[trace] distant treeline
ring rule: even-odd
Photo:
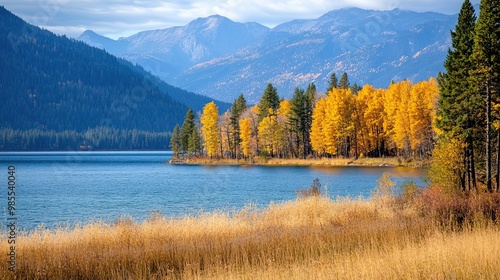
[[[105,127],[97,127],[81,132],[69,130],[59,132],[36,129],[23,130],[5,129],[0,129],[0,151],[45,151],[68,150],[167,150],[170,139],[170,133],[164,132],[159,133],[136,130],[117,129]]]

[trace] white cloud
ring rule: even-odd
[[[243,22],[254,21],[272,27],[278,24],[294,19],[307,19],[316,18],[331,10],[347,7],[357,7],[366,9],[389,10],[396,8],[418,11],[433,11],[451,14],[458,13],[463,0],[446,0],[442,1],[428,0],[342,0],[338,1],[324,0],[312,0],[308,1],[292,0],[210,0],[206,1],[198,0],[180,0],[174,1],[152,0],[26,0],[4,0],[3,6],[30,23],[43,27],[59,34],[65,34],[69,36],[77,36],[86,29],[91,29],[98,33],[115,38],[130,35],[142,30],[159,29],[175,26],[184,25],[196,18],[219,14],[235,21]],[[478,0],[472,2],[478,4]]]

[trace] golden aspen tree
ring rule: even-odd
[[[371,94],[371,98],[364,113],[364,118],[366,121],[368,128],[368,136],[370,143],[371,151],[376,151],[376,156],[382,156],[383,151],[382,151],[385,141],[384,137],[385,133],[383,126],[384,120],[384,98],[383,100],[384,93],[384,89],[374,89]]]
[[[344,154],[345,157],[349,157],[354,150],[357,158],[356,141],[356,137],[355,133],[357,128],[356,127],[355,119],[356,113],[356,98],[351,89],[348,89],[344,91],[342,106],[343,122],[342,130],[343,129],[342,137]]]
[[[250,121],[250,132],[249,147],[248,156],[253,156],[257,154],[258,148],[258,127],[259,109],[258,105],[254,105],[254,106],[244,109],[240,117],[240,119],[249,119]]]
[[[281,132],[282,139],[280,139],[280,145],[281,147],[279,157],[285,157],[291,155],[291,150],[292,144],[291,129],[289,126],[289,116],[291,108],[290,100],[282,100],[279,107],[277,111],[277,123],[281,128]]]
[[[311,128],[310,137],[311,146],[314,152],[316,152],[319,156],[323,155],[326,151],[325,138],[323,131],[323,123],[326,118],[326,102],[327,102],[326,98],[322,98],[318,100],[313,111]]]
[[[356,116],[356,120],[358,128],[356,132],[357,134],[357,141],[359,152],[366,155],[373,149],[373,144],[370,137],[370,126],[369,121],[370,114],[367,114],[369,105],[373,100],[373,95],[375,91],[373,87],[369,85],[365,85],[358,93],[356,97],[356,109],[357,113]]]
[[[398,111],[401,99],[399,92],[399,83],[391,83],[387,90],[385,90],[384,95],[384,117],[383,128],[385,132],[386,139],[388,140],[387,144],[387,148],[391,150],[397,149],[394,139],[395,132],[394,128],[396,116],[397,111]]]
[[[225,155],[230,155],[232,150],[232,135],[231,116],[228,110],[223,115],[219,117],[218,123],[220,134],[220,154],[224,156]]]
[[[288,116],[290,112],[290,101],[288,100],[282,100],[280,103],[279,107],[276,114],[284,116]]]
[[[436,80],[431,78],[430,80],[421,82],[414,85],[411,90],[409,108],[408,108],[410,119],[410,124],[411,148],[415,151],[430,153],[432,149],[432,144],[434,137],[433,123],[435,116],[435,106],[439,90]]]
[[[246,118],[239,120],[240,135],[241,143],[240,143],[243,153],[245,157],[249,157],[250,155],[250,147],[252,134],[251,123],[251,119],[249,118]]]
[[[321,123],[321,131],[323,136],[324,148],[325,152],[331,155],[336,155],[340,154],[347,157],[349,153],[355,127],[353,120],[355,113],[355,98],[350,89],[345,89],[333,88],[325,99],[324,110],[325,114],[324,119]]]
[[[203,138],[203,145],[207,152],[207,155],[211,157],[216,156],[219,149],[220,140],[219,138],[218,115],[218,109],[215,103],[212,101],[204,106],[202,115],[201,116],[200,121],[202,125],[201,129]]]
[[[464,150],[464,146],[460,139],[454,138],[451,139],[446,136],[438,140],[434,148],[432,157],[428,171],[428,176],[431,183],[436,185],[448,192],[455,192],[459,187],[463,186],[465,178],[465,167],[463,164]]]
[[[254,105],[254,106],[250,108],[250,109],[253,114],[255,114],[259,115],[260,111],[260,109],[258,105]]]
[[[325,152],[331,155],[337,155],[337,139],[336,135],[337,125],[339,122],[339,117],[338,112],[336,109],[336,101],[333,96],[335,91],[333,89],[329,94],[325,100],[325,117],[322,122],[322,126],[321,130],[322,132]]]
[[[397,148],[401,150],[407,155],[411,155],[411,137],[410,133],[411,121],[409,113],[409,108],[411,93],[411,88],[412,86],[410,82],[406,80],[397,83],[390,86],[389,90],[394,90],[399,97],[399,103],[395,112],[394,119],[393,139],[395,143]]]
[[[348,157],[354,129],[354,123],[352,120],[355,103],[355,98],[350,89],[333,89],[327,97],[327,110],[326,125],[327,129],[325,133],[327,137],[327,150],[334,151],[336,152],[331,154],[339,153],[344,156]],[[334,143],[337,147],[334,149],[330,146]],[[333,140],[329,137],[335,138]]]
[[[282,128],[278,124],[276,115],[269,108],[269,112],[268,116],[263,118],[258,127],[258,137],[260,145],[264,148],[264,151],[269,152],[272,157],[278,152],[281,147],[282,141],[281,143],[282,135]]]

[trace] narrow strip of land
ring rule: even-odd
[[[339,167],[352,166],[395,167],[401,166],[405,167],[420,168],[427,166],[429,160],[416,159],[404,159],[396,157],[372,158],[333,158],[299,159],[262,158],[261,157],[249,159],[234,159],[226,158],[222,159],[218,158],[198,157],[178,158],[169,160],[169,164],[188,165],[204,165],[213,166],[236,165],[275,166],[335,166]]]

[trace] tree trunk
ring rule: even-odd
[[[477,190],[477,184],[475,166],[475,160],[473,143],[472,136],[470,136],[470,146],[469,150],[470,162],[470,172],[472,179],[472,188],[475,190]]]
[[[495,191],[498,192],[500,188],[500,129],[497,134],[497,155],[496,178],[496,182]]]
[[[469,158],[468,147],[465,147],[464,150],[464,173],[460,174],[460,177],[463,191],[469,191],[470,189],[471,182],[470,169],[470,162]]]
[[[305,159],[306,157],[306,152],[307,154],[306,148],[307,150],[306,143],[306,133],[308,133],[303,131],[302,134],[303,153],[302,158]]]
[[[492,182],[491,165],[492,161],[491,140],[491,122],[492,124],[491,115],[491,90],[490,86],[491,80],[489,77],[486,86],[486,182],[487,190],[491,192],[492,190]]]

